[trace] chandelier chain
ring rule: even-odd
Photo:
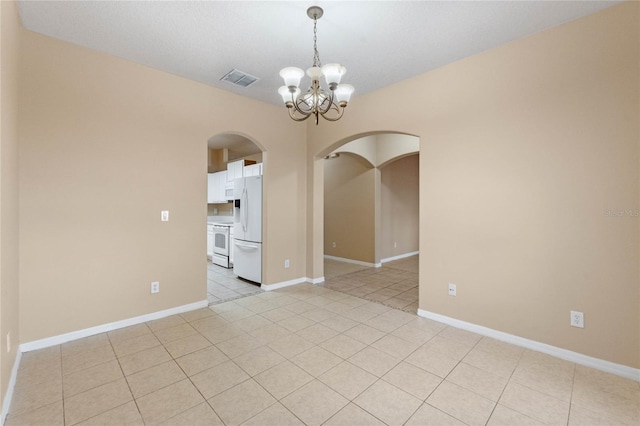
[[[321,67],[321,64],[317,47],[317,19],[315,15],[314,16],[314,31],[313,29],[314,35],[313,39],[314,43],[314,51],[313,66],[320,67]]]

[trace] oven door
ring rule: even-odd
[[[223,226],[213,226],[213,253],[218,255],[225,256],[229,256],[229,227]]]

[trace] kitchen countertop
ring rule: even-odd
[[[233,223],[234,217],[230,215],[208,215],[207,218],[207,225],[226,226],[231,228],[233,227]]]
[[[209,221],[207,224],[209,225],[222,226],[232,227],[233,225],[233,223],[231,222],[213,222]]]

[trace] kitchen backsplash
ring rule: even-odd
[[[215,216],[224,216],[226,217],[233,216],[233,203],[230,202],[228,203],[208,204],[208,210],[207,215],[208,217]]]

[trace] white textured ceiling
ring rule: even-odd
[[[19,1],[19,9],[24,28],[110,54],[266,102],[281,103],[276,89],[283,84],[278,74],[283,66],[295,66],[305,69],[312,64],[313,22],[306,16],[306,9],[314,3],[324,8],[325,15],[318,21],[318,47],[322,63],[337,62],[346,66],[348,71],[343,80],[355,86],[355,97],[500,45],[601,10],[620,2],[612,1],[360,1],[353,2],[333,1],[77,1]],[[219,79],[234,67],[261,79],[248,88],[239,88]]]

